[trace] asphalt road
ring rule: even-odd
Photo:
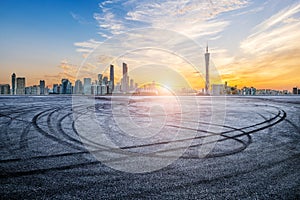
[[[118,127],[116,122],[124,117],[112,112],[112,102],[110,98],[95,99],[95,106],[73,105],[71,97],[58,96],[38,97],[23,97],[1,96],[0,101],[0,199],[75,199],[204,199],[300,199],[300,97],[227,97],[225,103],[223,97],[212,102],[210,97],[197,97],[198,110],[186,102],[188,111],[183,118],[179,108],[173,106],[171,110],[165,111],[169,118],[158,118],[162,110],[149,108],[150,97],[135,99],[124,106],[129,109],[130,117],[141,125],[147,125],[157,118],[165,120],[159,134],[135,137],[127,134]],[[108,145],[105,141],[95,139],[80,133],[77,120],[90,113],[95,113],[101,128],[115,146]],[[220,103],[226,105],[222,123],[211,121],[213,113],[212,105]],[[143,159],[152,161],[150,168],[138,174],[133,167],[144,169],[140,164]],[[172,133],[180,130],[194,132],[193,137],[187,136],[176,138]],[[199,149],[207,146],[212,148],[203,156],[199,155]],[[181,125],[180,120],[188,122]],[[119,99],[112,99],[114,104]],[[153,166],[161,166],[154,170]],[[196,115],[201,117],[195,120]]]

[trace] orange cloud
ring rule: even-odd
[[[224,66],[220,67],[220,71],[228,72],[220,75],[224,81],[228,81],[232,85],[238,85],[239,87],[248,86],[253,86],[259,88],[263,88],[286,89],[291,90],[292,87],[300,83],[300,72],[299,68],[300,64],[300,48],[282,53],[269,53],[271,54],[249,59],[241,59],[231,64]]]

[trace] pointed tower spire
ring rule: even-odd
[[[208,52],[208,43],[207,41],[206,52],[207,54]]]

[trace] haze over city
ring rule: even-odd
[[[211,61],[215,66],[223,82],[227,81],[230,85],[251,86],[258,88],[284,89],[290,90],[299,84],[300,48],[298,42],[300,38],[300,1],[283,1],[276,0],[270,1],[247,0],[217,1],[188,1],[184,0],[174,1],[90,1],[80,0],[75,2],[66,0],[62,1],[47,0],[43,1],[35,0],[28,1],[6,0],[0,2],[1,27],[0,40],[1,49],[0,60],[0,84],[10,83],[11,74],[15,72],[19,77],[26,77],[26,85],[37,85],[43,79],[49,87],[60,82],[62,78],[67,78],[74,83],[76,78],[78,68],[90,52],[98,45],[110,38],[118,37],[131,30],[146,28],[154,28],[171,30],[196,42],[203,53],[207,42],[210,47]],[[151,50],[135,53],[128,57],[124,56],[121,60],[134,67],[136,63],[148,63],[149,58],[164,60],[164,64],[169,67],[178,70],[191,81],[193,88],[198,89],[204,88],[203,81],[199,81],[200,77],[183,63],[167,59],[171,56],[165,53],[160,54]],[[204,67],[203,58],[199,63],[199,68]],[[117,66],[121,68],[121,64],[113,63]],[[154,32],[153,38],[159,37]]]

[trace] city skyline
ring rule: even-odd
[[[82,61],[92,49],[108,38],[113,38],[125,32],[139,28],[163,28],[177,32],[193,40],[199,44],[209,43],[211,56],[211,61],[216,67],[223,81],[239,87],[252,86],[257,88],[286,89],[290,90],[299,84],[300,48],[296,41],[300,39],[299,29],[300,25],[300,2],[290,0],[286,1],[269,1],[243,0],[222,2],[206,1],[163,1],[159,3],[151,1],[142,1],[138,4],[134,1],[79,1],[75,3],[68,1],[42,1],[33,0],[29,3],[16,0],[10,1],[1,1],[1,24],[3,28],[0,39],[1,48],[0,63],[1,69],[0,84],[10,83],[10,76],[14,72],[23,77],[27,77],[26,81],[28,85],[38,84],[39,80],[46,80],[46,85],[50,86],[64,78],[71,80],[75,83],[77,69]],[[203,88],[203,83],[198,83],[192,71],[187,70],[186,75],[197,90]],[[154,52],[148,51],[148,57],[164,60],[168,58],[167,54],[158,55]],[[135,66],[130,61],[140,57],[139,62],[146,62],[147,58],[138,56],[123,59],[131,66]],[[174,69],[187,68],[183,63],[164,63]],[[199,63],[199,67],[205,67],[203,63]],[[115,67],[121,67],[114,62]]]
[[[168,94],[172,90],[184,94],[193,93],[197,95],[211,95],[215,96],[224,95],[288,95],[292,94],[295,95],[300,94],[300,90],[297,86],[292,88],[291,90],[273,90],[268,88],[262,89],[258,89],[252,86],[245,86],[239,89],[237,86],[230,86],[227,81],[218,84],[213,82],[211,84],[212,77],[210,77],[211,70],[210,61],[210,53],[208,44],[207,44],[204,55],[205,65],[205,74],[201,77],[205,77],[204,89],[196,90],[190,87],[186,88],[182,86],[180,88],[170,88],[168,85],[162,84],[163,80],[156,85],[156,77],[152,77],[153,79],[151,83],[146,81],[138,87],[139,83],[135,83],[134,79],[130,78],[128,64],[123,61],[121,73],[117,79],[117,83],[115,87],[115,68],[113,64],[109,64],[109,72],[105,71],[101,74],[97,74],[97,79],[93,79],[90,77],[82,77],[82,81],[78,76],[73,86],[72,83],[69,79],[65,78],[61,79],[61,84],[54,83],[52,88],[46,87],[45,80],[40,80],[40,85],[26,86],[25,77],[17,77],[15,73],[12,74],[11,79],[11,84],[0,84],[1,88],[0,94],[23,95],[37,95],[60,94],[72,94],[93,95],[97,96],[101,95],[122,94],[130,94],[155,95],[163,95]]]

